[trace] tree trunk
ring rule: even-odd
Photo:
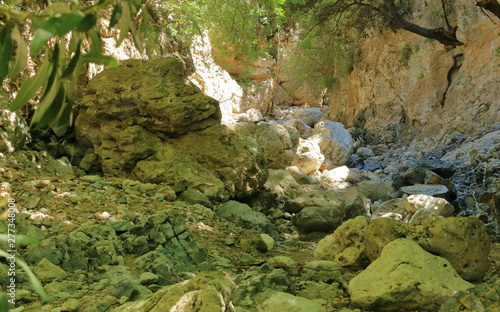
[[[476,5],[491,12],[496,16],[499,18],[500,18],[500,3],[497,1],[499,0],[476,0]]]
[[[401,14],[395,4],[394,0],[388,0],[383,7],[379,12],[387,12],[389,17],[396,26],[403,29],[416,34],[427,38],[434,39],[445,45],[454,46],[458,46],[464,44],[458,40],[456,36],[456,28],[451,28],[447,27],[448,29],[445,28],[446,26],[442,28],[436,28],[432,29],[419,26],[406,20]]]
[[[404,20],[403,19],[401,28],[424,37],[434,39],[445,45],[454,46],[458,46],[464,44],[456,38],[456,29],[453,29],[450,31],[443,28],[430,29],[422,27]]]

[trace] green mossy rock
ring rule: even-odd
[[[152,312],[175,311],[225,311],[231,305],[230,301],[237,287],[230,277],[226,273],[216,272],[202,272],[193,279],[169,286],[163,288],[147,299],[141,301],[129,303],[110,311],[115,312],[126,312],[130,311],[143,312]]]
[[[312,300],[282,292],[277,292],[264,302],[262,306],[258,311],[261,312],[274,312],[278,311],[297,312],[326,312],[327,310],[319,303]]]
[[[247,197],[263,186],[267,178],[267,163],[254,141],[244,138],[220,124],[221,115],[218,102],[204,94],[185,77],[181,61],[171,57],[148,61],[142,60],[125,60],[120,67],[106,70],[98,75],[89,83],[86,93],[79,102],[79,113],[75,123],[77,140],[83,145],[93,148],[100,161],[103,173],[108,178],[134,179],[148,183],[166,183],[178,194],[190,188],[196,189],[211,200],[218,201]],[[91,169],[91,165],[83,163],[85,168]]]
[[[369,221],[367,217],[359,216],[345,222],[335,230],[333,234],[327,236],[318,242],[317,246],[314,253],[315,259],[331,260],[343,266],[360,266],[368,261],[365,251],[365,234]]]
[[[428,253],[415,242],[407,239],[396,239],[385,246],[379,258],[371,264],[363,271],[350,281],[348,290],[353,303],[365,309],[380,311],[407,311],[415,309],[436,309],[457,291],[465,291],[475,286],[463,280],[456,272],[446,259]]]

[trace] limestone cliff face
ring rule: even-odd
[[[476,7],[474,1],[458,0],[453,5],[453,10],[449,15],[450,23],[458,27],[457,36],[464,44],[456,48],[446,47],[439,43],[402,30],[396,32],[389,30],[378,32],[371,31],[363,42],[353,70],[345,82],[330,94],[330,118],[345,123],[348,127],[356,125],[365,129],[371,142],[398,142],[406,144],[426,141],[428,147],[437,147],[458,133],[474,133],[489,127],[492,123],[500,122],[500,58],[499,54],[500,42],[500,20],[491,14]],[[411,19],[420,25],[428,27],[439,27],[436,18],[429,14],[433,7],[439,7],[439,0],[415,2]]]

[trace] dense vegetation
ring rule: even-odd
[[[118,66],[118,61],[103,53],[102,37],[103,32],[115,34],[118,46],[128,37],[145,57],[153,58],[158,56],[158,33],[166,33],[170,40],[188,45],[192,35],[209,30],[212,42],[221,54],[230,54],[238,60],[251,62],[260,56],[277,57],[280,38],[295,31],[300,36],[300,43],[291,60],[302,79],[321,82],[325,87],[329,87],[350,71],[357,45],[366,28],[375,27],[403,29],[451,46],[462,45],[455,35],[456,27],[448,20],[448,12],[453,3],[448,0],[442,0],[440,7],[429,8],[441,21],[441,26],[433,29],[425,28],[410,22],[411,1],[405,0],[257,0],[245,1],[199,0],[195,1],[155,0],[34,1],[0,1],[0,80],[11,102],[10,110],[18,110],[30,103],[37,103],[37,108],[31,119],[31,124],[40,127],[50,126],[58,133],[63,133],[71,119],[72,105],[79,76],[86,64],[95,63],[110,67]],[[476,0],[477,5],[496,14],[499,6],[497,0],[482,1]],[[27,78],[34,70],[37,74]]]

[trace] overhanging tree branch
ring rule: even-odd
[[[476,5],[482,8],[491,12],[496,16],[499,18],[500,18],[500,2],[499,4],[498,0],[476,0]]]
[[[463,43],[458,40],[456,36],[456,28],[450,26],[450,24],[446,16],[446,12],[443,12],[444,16],[444,27],[436,28],[428,28],[422,27],[407,20],[403,17],[393,0],[387,2],[377,11],[382,14],[388,14],[389,19],[398,27],[408,31],[427,38],[434,39],[445,45],[454,46],[462,45]],[[443,2],[443,10],[445,9]]]
[[[315,28],[329,20],[334,19],[338,23],[346,11],[351,10],[357,10],[362,8],[366,8],[372,11],[376,14],[386,19],[394,26],[427,38],[434,39],[445,45],[452,46],[458,46],[464,44],[456,38],[456,27],[452,27],[445,14],[443,18],[443,27],[435,28],[428,28],[420,26],[407,20],[400,11],[400,9],[394,0],[389,0],[378,2],[362,0],[339,0],[330,5],[318,8],[316,15],[316,22],[312,28]],[[485,1],[494,2],[498,4],[497,0],[475,0],[478,1]],[[445,9],[443,1],[443,10]]]

